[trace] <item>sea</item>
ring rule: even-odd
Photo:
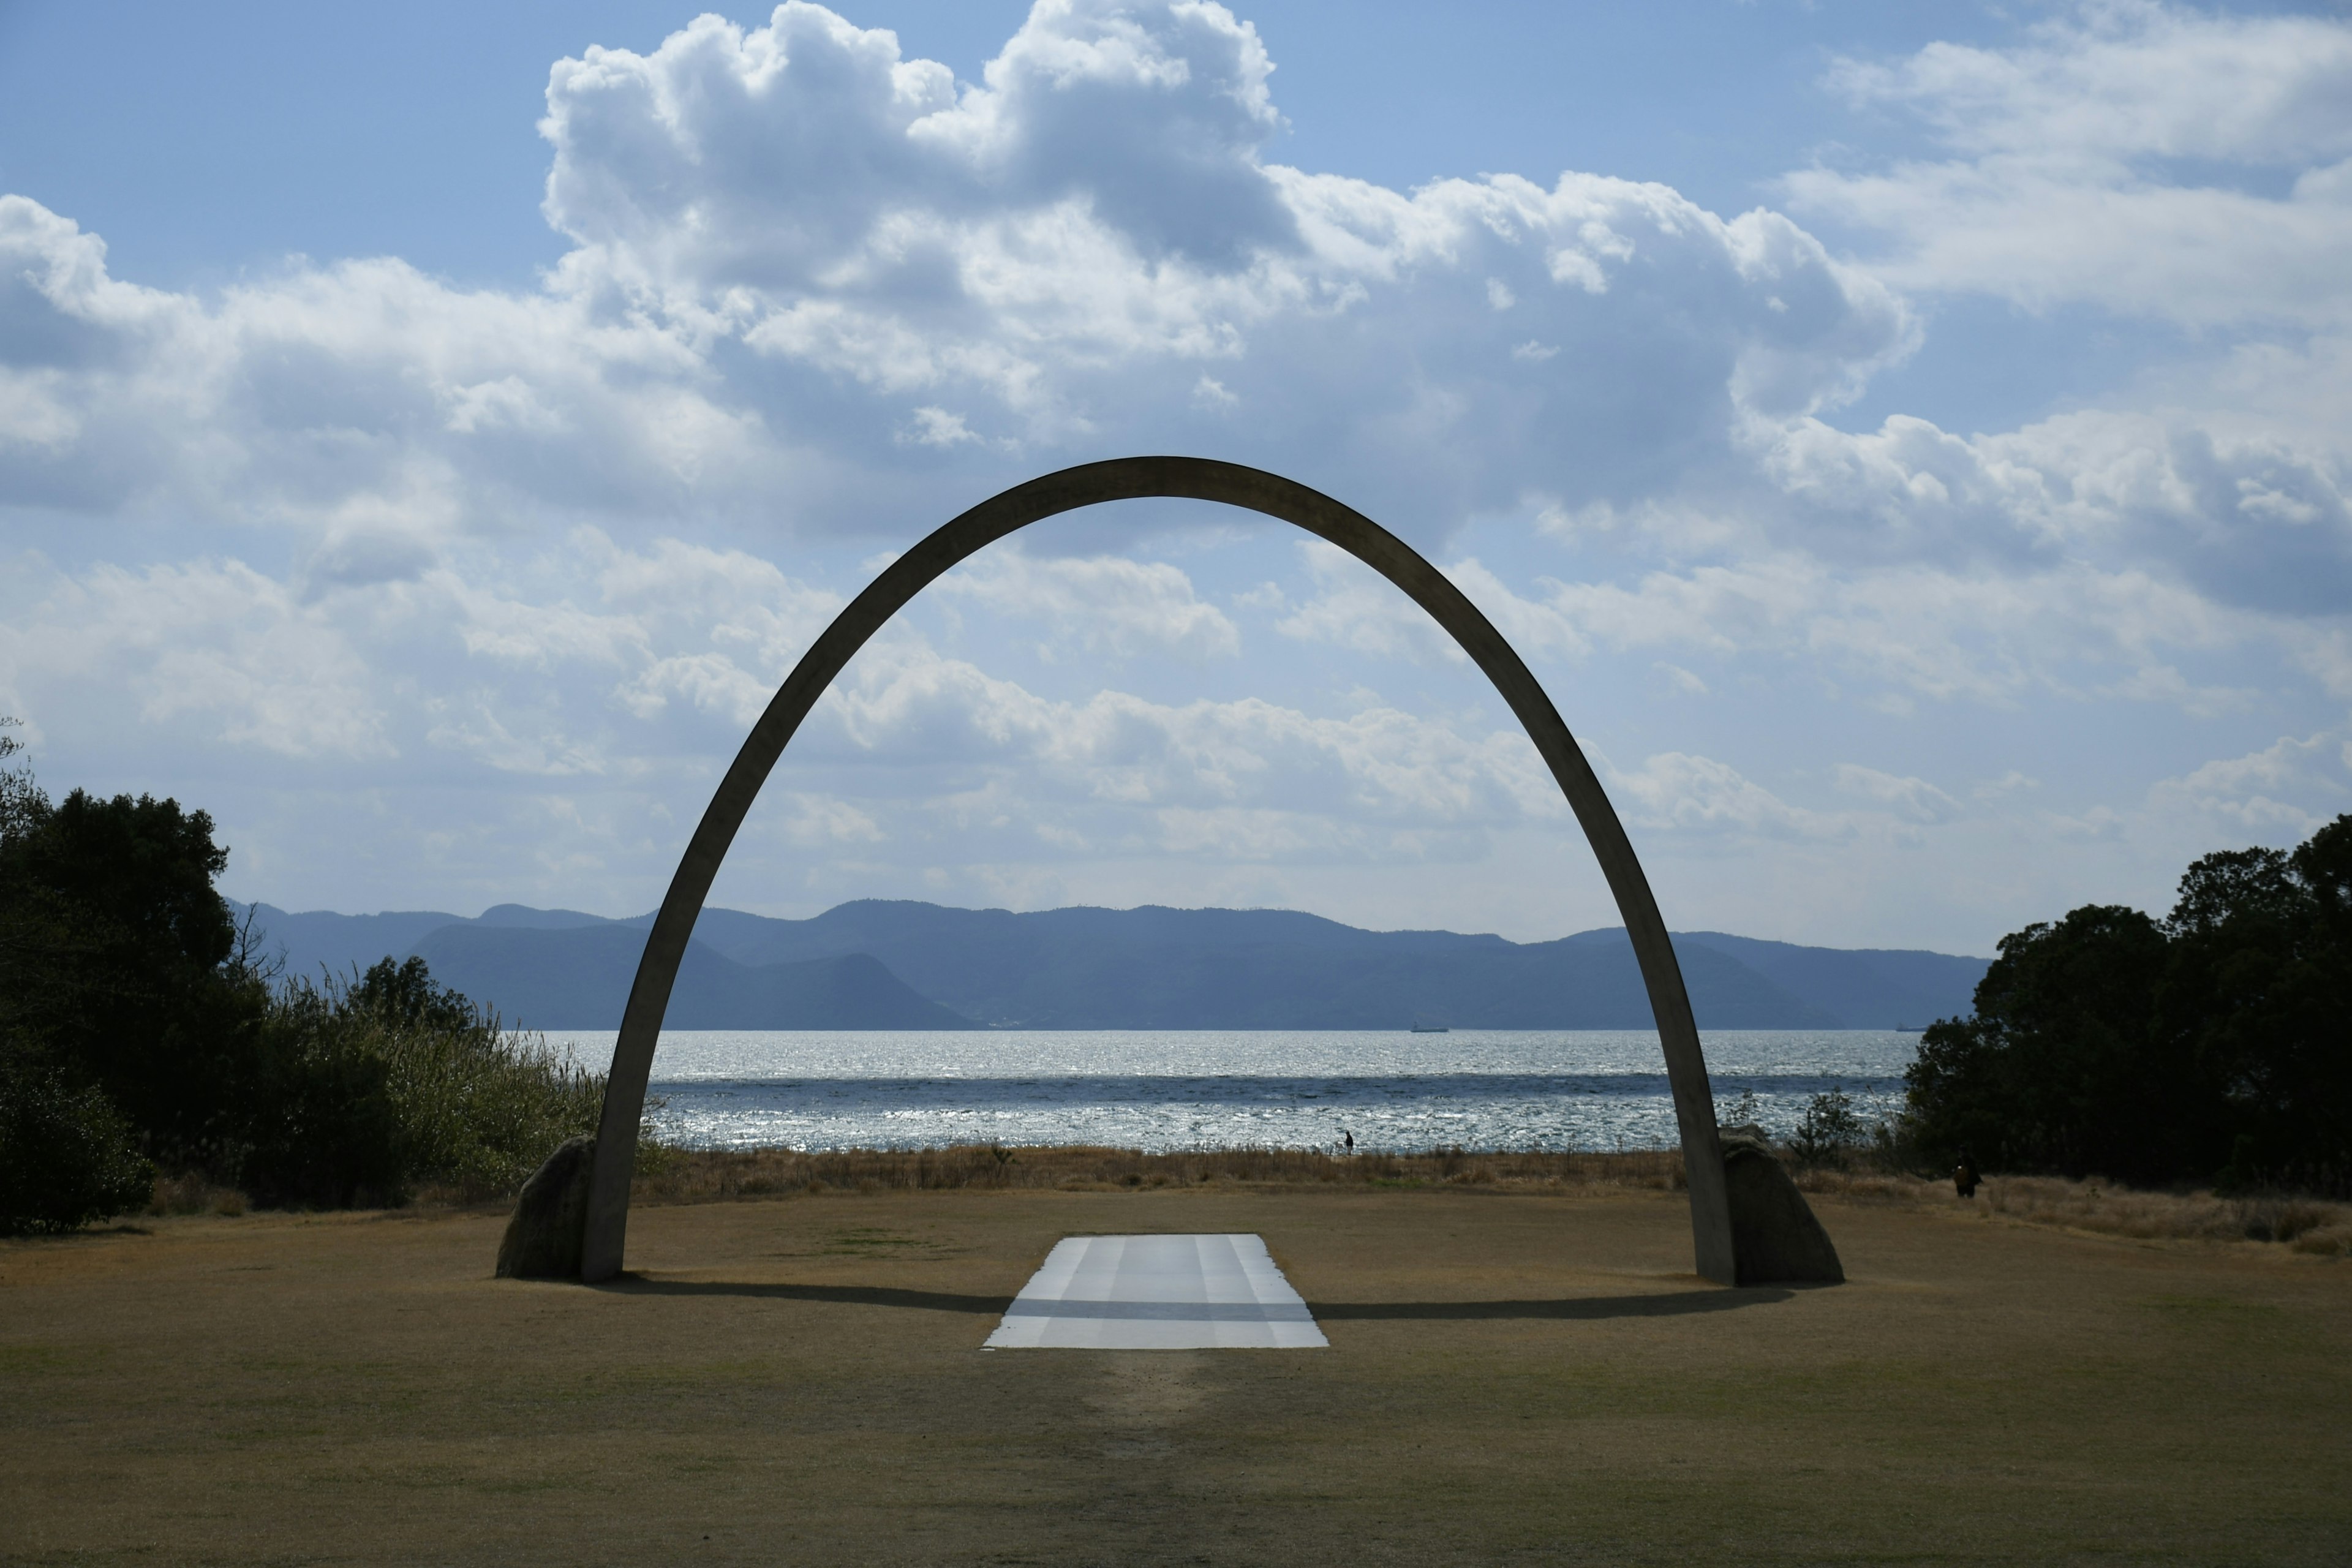
[[[651,1123],[664,1141],[698,1148],[906,1149],[992,1142],[1012,1146],[1097,1144],[1163,1152],[1242,1147],[1334,1147],[1350,1134],[1359,1149],[1409,1152],[1435,1149],[1605,1151],[1673,1147],[1677,1136],[1658,1037],[1652,1031],[1471,1030],[1423,1034],[1391,1031],[664,1032],[653,1068]],[[1702,1034],[1719,1118],[1792,1132],[1813,1096],[1842,1089],[1866,1121],[1893,1112],[1919,1036],[1899,1031],[1721,1030]],[[549,1031],[547,1041],[601,1070],[611,1058],[613,1031]]]

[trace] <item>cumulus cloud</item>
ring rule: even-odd
[[[20,195],[0,198],[0,504],[105,512],[196,511],[225,520],[435,539],[458,528],[490,526],[513,511],[660,510],[696,491],[746,485],[778,474],[778,451],[753,413],[716,401],[706,359],[685,333],[638,320],[602,317],[576,296],[457,291],[395,260],[349,262],[234,287],[212,300],[123,283],[109,274],[102,240]]]
[[[1795,770],[1586,699],[1571,705],[1638,768],[1603,774],[1638,829],[1668,844],[1827,857],[2032,822],[2122,837],[2159,818],[2284,835],[2325,807],[2340,713],[2313,711],[2310,688],[2352,698],[2352,336],[2346,331],[2347,26],[2116,3],[2069,9],[1996,47],[1839,65],[1832,79],[1862,115],[1903,115],[1935,141],[1934,158],[1791,175],[1787,200],[1878,247],[1850,258],[1782,212],[1711,213],[1666,186],[1549,168],[1391,188],[1276,163],[1272,60],[1249,23],[1207,0],[1042,0],[976,82],[902,53],[894,36],[794,0],[751,26],[703,16],[646,52],[593,48],[549,75],[545,215],[572,247],[532,288],[463,289],[393,258],[283,263],[210,290],[161,290],[113,274],[102,238],[26,195],[0,196],[0,512],[76,543],[121,521],[130,559],[15,557],[0,585],[0,693],[51,731],[132,732],[305,782],[338,826],[356,788],[389,815],[456,788],[484,791],[472,827],[408,821],[428,860],[527,865],[551,897],[604,908],[614,867],[655,881],[714,771],[854,584],[828,535],[899,545],[1000,487],[1062,464],[1134,451],[1199,451],[1263,464],[1339,495],[1424,547],[1546,676],[1612,660],[1682,714],[1750,703],[1986,710],[1986,775],[2050,779],[2040,799],[1857,748]],[[1458,702],[1367,695],[1360,679],[1452,693],[1463,661],[1419,611],[1339,551],[1242,542],[1243,570],[1088,552],[998,548],[950,576],[928,603],[951,628],[896,626],[853,666],[795,750],[764,841],[835,863],[1037,888],[1024,866],[1108,858],[1248,867],[1253,898],[1279,898],[1281,866],[1477,858],[1486,837],[1553,832],[1561,805],[1525,740]],[[1911,291],[2107,309],[2236,335],[2196,371],[2012,429],[1962,435],[1900,413],[1848,431],[1839,411],[1922,340]],[[2130,803],[2075,800],[2050,755],[2011,754],[2005,716],[2048,702],[2242,721],[2321,740],[2192,773]],[[1088,691],[1105,662],[1160,659],[1225,695],[1187,703],[1139,678]]]
[[[1721,219],[1666,188],[1585,174],[1441,181],[1410,194],[1266,163],[1269,61],[1253,29],[1219,5],[1180,0],[1043,0],[976,85],[900,54],[895,38],[796,0],[752,29],[705,16],[647,54],[596,48],[553,69],[542,128],[555,153],[544,210],[576,246],[537,292],[456,289],[392,259],[289,268],[205,299],[114,279],[100,239],[23,195],[0,204],[0,502],[106,510],[195,505],[226,518],[435,540],[527,517],[608,518],[694,505],[811,519],[865,474],[888,501],[925,490],[925,461],[980,475],[1187,438],[1324,474],[1349,473],[1403,528],[1427,536],[1534,486],[1573,500],[1640,495],[1735,456],[1738,417],[1787,418],[1834,404],[1911,343],[1912,324],[1891,293],[1769,211]],[[413,556],[327,552],[320,574],[399,570]],[[835,527],[890,526],[889,505],[835,518]]]
[[[2223,433],[2195,414],[2099,410],[2063,415],[2003,434],[1959,438],[1918,419],[1893,416],[1875,432],[1848,433],[1811,418],[1775,428],[1759,442],[1764,464],[1794,500],[1818,506],[1830,526],[1811,529],[1806,541],[1821,556],[1913,560],[2032,574],[2076,562],[2159,574],[2218,604],[2286,616],[2338,616],[2352,598],[2352,446]]]

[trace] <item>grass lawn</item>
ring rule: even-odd
[[[71,1238],[0,1243],[0,1561],[17,1563],[2344,1563],[2352,1560],[2352,1263],[2250,1242],[2133,1240],[2028,1226],[1940,1205],[1814,1198],[1852,1276],[1840,1289],[1721,1290],[1690,1276],[1686,1213],[1678,1194],[1615,1189],[1574,1194],[1220,1184],[1160,1190],[844,1193],[639,1208],[631,1221],[631,1279],[603,1289],[488,1278],[503,1215],[466,1213],[163,1218]],[[1261,1233],[1332,1341],[1315,1352],[982,1352],[1003,1306],[1059,1237],[1078,1232],[1229,1231]]]

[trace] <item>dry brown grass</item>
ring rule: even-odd
[[[773,1148],[719,1151],[649,1146],[641,1152],[634,1201],[645,1205],[697,1204],[778,1195],[1002,1190],[1084,1192],[1230,1187],[1247,1190],[1375,1188],[1438,1189],[1574,1196],[1684,1190],[1682,1160],[1675,1151],[1589,1152],[1438,1151],[1423,1154],[1337,1155],[1312,1150],[1262,1148],[1157,1153],[1100,1146],[1017,1147],[971,1145],[914,1151],[858,1149],[812,1152]],[[1801,1190],[1854,1202],[1974,1211],[2006,1221],[2140,1239],[2209,1240],[2276,1244],[2315,1256],[2352,1256],[2352,1205],[2274,1194],[2224,1197],[2207,1191],[2146,1191],[2101,1179],[2011,1176],[1989,1177],[1973,1201],[1958,1200],[1948,1181],[1868,1168],[1822,1168],[1794,1173]],[[158,1181],[150,1215],[242,1213],[245,1195],[191,1175]],[[421,1212],[480,1206],[480,1194],[456,1188],[427,1188],[416,1195]]]
[[[246,1194],[234,1188],[216,1184],[199,1172],[190,1171],[173,1176],[157,1175],[146,1215],[154,1217],[213,1214],[231,1217],[242,1215],[250,1205]]]
[[[1235,1185],[1249,1187],[1339,1186],[1481,1188],[1555,1193],[1678,1190],[1683,1184],[1680,1155],[1670,1152],[1605,1153],[1437,1152],[1413,1155],[1370,1154],[1341,1156],[1308,1150],[1261,1148],[1160,1153],[1097,1146],[1021,1147],[975,1145],[917,1151],[853,1150],[809,1152],[782,1149],[703,1151],[666,1148],[641,1156],[635,1199],[643,1203],[689,1203],[796,1193],[1041,1189],[1070,1191]]]
[[[2139,1238],[2196,1238],[2291,1243],[2343,1232],[2352,1218],[2352,1206],[2287,1195],[2218,1196],[2209,1192],[2170,1193],[2138,1191],[2095,1180],[2073,1181],[2057,1178],[2010,1177],[1987,1184],[1984,1197],[1990,1211],[2029,1221]]]
[[[1797,1180],[1803,1190],[1859,1200],[1970,1207],[2012,1221],[2140,1239],[2207,1240],[2289,1244],[2297,1251],[2322,1256],[2352,1254],[2352,1205],[2280,1193],[2223,1197],[2209,1191],[2147,1191],[2097,1178],[2008,1176],[1987,1178],[1972,1204],[1957,1198],[1949,1183],[1895,1173],[1824,1170],[1801,1173]]]
[[[1681,1157],[1675,1152],[1580,1152],[1441,1151],[1423,1154],[1335,1155],[1321,1152],[1267,1148],[1160,1153],[1093,1146],[1024,1148],[978,1145],[920,1151],[659,1150],[642,1162],[635,1201],[652,1204],[711,1202],[776,1194],[1008,1189],[1077,1191],[1207,1187],[1441,1188],[1564,1194],[1682,1190]],[[2318,1256],[2352,1255],[2352,1206],[2282,1194],[2223,1198],[2209,1192],[2143,1192],[2104,1180],[2011,1176],[1988,1179],[1969,1207],[2015,1222],[2145,1239],[2193,1239],[2279,1243]],[[1949,1208],[1958,1203],[1948,1183],[1902,1173],[1822,1168],[1796,1173],[1801,1190],[1851,1200]]]
[[[494,1210],[166,1217],[89,1235],[0,1243],[0,1563],[32,1564],[661,1564],[1368,1568],[1740,1565],[2337,1564],[2351,1559],[2352,1266],[2267,1245],[2102,1237],[1895,1193],[1814,1198],[1850,1273],[1839,1289],[1719,1290],[1692,1277],[1685,1200],[1640,1183],[1508,1186],[1494,1182],[1203,1181],[1188,1186],[850,1191],[646,1206],[631,1220],[628,1279],[600,1289],[489,1277],[504,1215]],[[1153,1231],[1260,1233],[1332,1341],[1318,1352],[982,1352],[1008,1300],[1061,1236]]]

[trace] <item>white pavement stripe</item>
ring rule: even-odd
[[[1328,1342],[1256,1235],[1078,1237],[1062,1239],[1008,1309],[987,1348],[1197,1349],[1202,1348],[1320,1348]]]

